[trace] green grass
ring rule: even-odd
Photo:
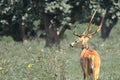
[[[82,27],[77,27],[72,31],[68,30],[66,32],[65,37],[60,44],[60,48],[54,47],[50,49],[48,48],[44,48],[44,44],[45,44],[44,40],[41,39],[40,42],[34,41],[26,41],[23,43],[18,43],[8,39],[4,37],[2,41],[2,38],[0,38],[0,80],[83,80],[82,70],[81,70],[79,58],[80,53],[81,49],[79,48],[71,48],[70,49],[69,44],[77,38],[72,35],[72,32],[75,31],[78,33],[80,33],[84,30],[83,28],[88,24],[81,24],[76,26],[84,26]],[[100,37],[100,32],[95,35],[89,42],[89,46],[92,48],[96,49],[100,55],[101,59],[101,68],[100,73],[99,80],[120,80],[120,52],[119,54],[120,50],[120,40],[119,36],[120,32],[119,24],[113,28],[109,38],[105,41],[103,41]]]

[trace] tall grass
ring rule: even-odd
[[[52,49],[50,49],[44,48],[43,43],[45,42],[41,42],[40,44],[34,41],[28,42],[30,41],[27,41],[23,43],[10,42],[10,43],[1,42],[0,45],[1,48],[0,49],[0,80],[54,80],[58,79],[61,80],[61,78],[64,78],[65,70],[65,60],[63,54],[64,56],[64,51],[62,50],[57,50],[56,48]]]
[[[83,76],[82,71],[80,65],[79,57],[81,49],[79,48],[71,48],[70,49],[69,44],[77,38],[72,35],[72,32],[75,31],[78,33],[82,33],[84,29],[87,24],[82,24],[78,25],[75,26],[78,26],[73,31],[68,30],[67,30],[65,34],[66,35],[65,37],[60,44],[60,48],[54,47],[50,49],[44,47],[45,42],[41,38],[40,42],[34,41],[26,41],[22,43],[19,43],[15,42],[9,37],[0,38],[0,80],[83,80]],[[120,32],[119,24],[115,26],[112,31],[109,38],[105,41],[103,41],[100,37],[100,33],[97,33],[89,42],[90,49],[91,48],[96,49],[100,55],[101,59],[101,68],[100,73],[99,80],[120,80],[120,61],[119,63],[120,57],[120,53],[119,55],[120,49],[119,50],[120,44],[120,40],[119,36]]]

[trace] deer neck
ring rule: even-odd
[[[89,49],[88,45],[82,45],[82,50],[85,49]]]

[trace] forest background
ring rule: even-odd
[[[79,56],[80,48],[69,48],[69,44],[77,38],[72,35],[74,31],[80,35],[87,27],[91,17],[96,9],[97,11],[95,17],[92,23],[92,31],[94,31],[100,23],[103,12],[106,10],[106,16],[102,27],[101,32],[97,33],[90,41],[88,44],[91,48],[97,50],[101,58],[101,68],[99,80],[120,80],[120,54],[119,55],[120,49],[119,50],[120,44],[119,45],[120,40],[119,36],[120,32],[120,20],[119,22],[120,16],[120,0],[0,0],[0,80],[82,80],[83,76],[82,71],[80,67]]]

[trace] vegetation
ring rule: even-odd
[[[45,36],[45,46],[47,47],[51,47],[55,44],[59,44],[63,37],[66,30],[69,29],[73,28],[74,23],[79,22],[89,22],[89,20],[94,10],[97,10],[97,15],[96,15],[94,23],[97,24],[99,24],[101,16],[101,14],[106,8],[107,12],[106,17],[102,31],[102,38],[106,39],[109,35],[110,32],[113,27],[118,21],[118,20],[120,17],[120,1],[118,0],[110,0],[106,2],[107,1],[101,0],[103,1],[97,0],[92,0],[94,1],[86,0],[79,0],[81,1],[73,0],[75,1],[71,0],[0,0],[0,35],[3,36],[12,36],[15,41],[21,41],[34,39],[38,39],[41,35],[44,36]]]
[[[119,56],[120,58],[119,52],[120,40],[118,36],[120,32],[118,19],[120,18],[120,0],[111,0],[107,1],[101,0],[92,1],[88,0],[79,0],[81,1],[73,0],[0,0],[0,80],[82,80],[83,77],[81,68],[80,67],[79,56],[80,48],[70,48],[69,45],[75,38],[72,34],[74,31],[78,33],[83,32],[87,24],[90,20],[91,15],[92,15],[94,10],[97,9],[97,14],[93,22],[95,27],[98,25],[101,17],[101,13],[106,9],[107,10],[106,19],[103,26],[101,33],[97,34],[93,38],[89,43],[90,47],[97,49],[101,57],[102,65],[101,64],[100,80],[120,80],[120,76],[119,68],[120,70]],[[105,39],[108,38],[105,42],[100,36]],[[109,38],[108,37],[111,31],[111,34]]]
[[[75,40],[76,36],[75,38],[72,34],[74,30],[75,31],[78,33],[83,32],[84,29],[87,24],[77,24],[75,29],[71,31],[72,30],[67,30],[65,33],[66,38],[61,41],[60,46],[61,47],[57,47],[55,46],[50,49],[44,47],[45,43],[45,40],[43,39],[40,40],[40,43],[35,40],[31,41],[26,41],[26,39],[23,43],[19,42],[14,42],[11,37],[8,37],[0,38],[0,80],[82,80],[83,78],[82,71],[80,65],[79,58],[79,54],[81,50],[80,48],[70,48],[68,44]],[[117,43],[120,42],[120,39],[118,35],[120,34],[119,30],[120,32],[119,24],[114,27],[108,40],[107,41],[103,41],[100,37],[100,33],[98,33],[90,40],[89,45],[91,48],[95,48],[99,53],[101,58],[101,68],[99,80],[120,80],[120,71],[119,73],[120,65],[119,61],[120,59],[120,53],[119,55],[120,50],[119,48],[120,44]]]

